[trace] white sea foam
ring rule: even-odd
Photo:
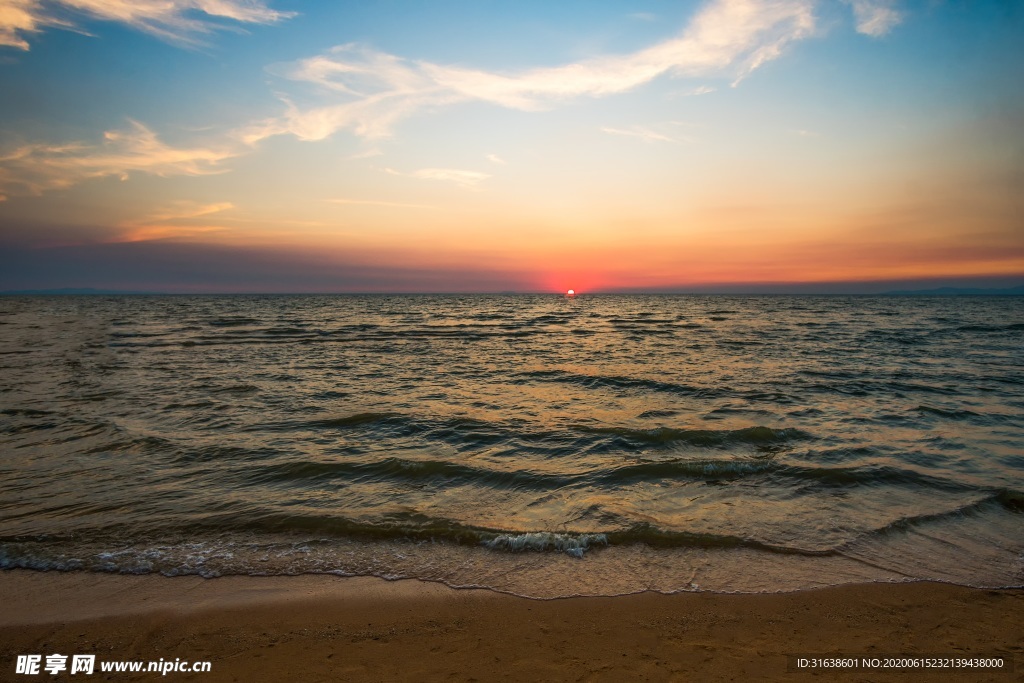
[[[587,550],[593,545],[608,546],[608,540],[606,534],[560,534],[548,532],[531,532],[520,534],[504,534],[483,542],[484,547],[495,550],[523,551],[527,550],[540,551],[553,550],[565,553],[574,557],[582,558]]]

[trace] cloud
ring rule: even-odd
[[[632,126],[628,128],[623,128],[601,127],[601,131],[609,134],[639,138],[645,142],[679,142],[679,140],[664,134],[642,126]]]
[[[609,134],[637,138],[647,143],[659,142],[686,143],[695,142],[695,138],[688,135],[681,135],[677,132],[679,127],[693,128],[694,124],[683,121],[669,121],[645,126],[639,125],[634,125],[626,127],[612,127],[606,126],[599,129],[603,132]]]
[[[390,174],[426,180],[432,180],[452,182],[465,188],[473,188],[483,181],[491,177],[489,174],[475,171],[437,168],[426,168],[407,173],[388,168],[382,170]]]
[[[29,50],[29,44],[23,35],[41,31],[44,26],[57,26],[66,25],[66,22],[60,21],[46,13],[39,5],[38,0],[6,0],[0,7],[0,46],[12,47],[23,50]]]
[[[129,228],[115,241],[122,242],[138,242],[160,240],[182,240],[195,241],[199,238],[210,233],[215,233],[227,231],[227,227],[216,225],[144,225]]]
[[[211,22],[210,18],[225,19],[241,23],[269,24],[294,16],[294,12],[282,12],[271,9],[258,0],[5,0],[0,7],[0,45],[28,50],[30,46],[24,34],[36,33],[49,26],[76,29],[76,24],[68,17],[78,14],[93,19],[119,22],[169,42],[186,45],[198,45],[197,37],[226,27],[222,24]]]
[[[96,145],[76,142],[62,145],[28,144],[0,155],[0,194],[20,194],[39,195],[49,190],[65,188],[90,179],[114,176],[126,181],[132,173],[138,172],[162,176],[186,175],[195,176],[224,172],[219,163],[237,155],[233,150],[201,147],[175,147],[164,142],[152,131],[141,123],[130,120],[128,129],[105,132],[103,143]]]
[[[710,86],[702,85],[689,90],[681,91],[673,94],[677,96],[698,96],[708,94],[715,92],[715,88]]]
[[[204,204],[188,201],[179,201],[159,210],[149,216],[148,221],[164,221],[196,218],[233,209],[234,205],[230,202],[223,202]]]
[[[489,154],[485,157],[494,164],[502,165],[506,165],[507,162],[497,155],[495,154]]]
[[[704,7],[677,36],[630,54],[601,56],[564,65],[503,73],[409,59],[354,44],[340,45],[323,54],[278,67],[276,73],[288,79],[314,85],[321,102],[303,109],[287,97],[281,97],[287,108],[282,116],[259,122],[241,132],[241,138],[251,145],[271,135],[290,134],[304,140],[321,140],[344,128],[366,138],[388,137],[397,121],[422,111],[469,101],[481,101],[524,111],[544,110],[575,98],[609,96],[627,92],[660,77],[728,77],[734,85],[762,65],[780,56],[787,45],[814,32],[813,0],[715,0]]]
[[[193,220],[236,208],[231,202],[221,202],[204,204],[187,200],[172,203],[139,220],[127,221],[118,226],[124,231],[112,241],[119,242],[133,242],[176,239],[181,240],[193,240],[209,233],[227,231],[227,227],[194,222]]]
[[[362,159],[371,158],[383,155],[383,152],[379,149],[375,148],[371,148],[353,154],[348,157],[352,160],[357,160]]]
[[[851,5],[856,23],[856,29],[860,33],[874,37],[884,36],[902,21],[903,15],[893,7],[893,0],[844,0],[847,4]]]

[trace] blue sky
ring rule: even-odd
[[[889,283],[1024,282],[1021,189],[1024,185],[1024,12],[1017,3],[926,0],[709,0],[702,2],[383,2],[379,3],[110,0],[7,0],[0,14],[0,244],[5,260],[0,288],[90,287],[195,291],[450,291],[759,288],[853,282],[868,290]]]

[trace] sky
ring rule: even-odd
[[[1024,5],[1008,0],[640,0],[319,2],[292,0],[0,0],[0,291],[74,287],[165,292],[346,292],[873,291],[946,285],[1007,286],[1024,282]]]

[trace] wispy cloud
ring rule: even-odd
[[[856,23],[857,32],[874,37],[880,37],[887,34],[896,26],[902,22],[903,15],[895,9],[893,0],[844,0],[847,4],[851,5]]]
[[[123,242],[137,242],[161,240],[176,240],[195,241],[199,238],[214,233],[222,233],[228,230],[226,226],[214,225],[152,225],[148,226],[139,226],[131,229],[124,233],[118,241]]]
[[[715,92],[716,88],[707,85],[703,85],[687,90],[681,91],[674,93],[677,96],[699,96]]]
[[[136,242],[156,240],[183,239],[193,240],[207,234],[227,231],[228,227],[208,224],[204,221],[198,223],[194,220],[235,208],[231,202],[201,203],[190,201],[178,201],[156,210],[148,216],[139,220],[127,221],[120,226],[123,231],[114,241],[123,242]]]
[[[789,133],[803,137],[819,137],[822,135],[816,132],[804,129],[791,129]]]
[[[633,126],[626,128],[600,127],[601,131],[609,134],[639,138],[645,142],[679,142],[679,140],[664,134],[642,126]]]
[[[693,128],[694,124],[683,121],[669,121],[645,125],[634,125],[623,127],[616,127],[606,126],[598,129],[607,134],[637,138],[647,143],[661,142],[682,143],[693,143],[696,139],[688,135],[684,135],[679,132],[680,127]]]
[[[371,158],[383,155],[383,152],[379,149],[375,148],[371,148],[353,154],[349,156],[349,159],[356,160],[362,159]]]
[[[46,27],[76,28],[74,14],[88,18],[121,23],[169,42],[186,45],[200,45],[199,37],[227,27],[210,19],[256,24],[269,24],[294,16],[294,12],[283,12],[271,9],[261,0],[4,0],[0,5],[0,45],[28,50],[29,46],[26,35],[39,32]]]
[[[201,204],[193,201],[179,201],[171,204],[156,211],[148,217],[148,221],[161,221],[191,219],[225,211],[235,208],[232,202],[222,202]]]
[[[282,116],[257,123],[240,133],[250,145],[272,135],[291,134],[303,140],[320,140],[343,128],[367,138],[387,137],[397,122],[420,111],[467,101],[482,101],[509,108],[530,111],[548,109],[572,98],[609,96],[630,91],[661,76],[684,77],[727,77],[734,85],[762,65],[780,56],[787,45],[810,35],[814,31],[813,0],[714,0],[698,13],[678,36],[630,54],[602,56],[560,66],[504,73],[412,60],[354,44],[342,45],[323,54],[280,67],[277,72],[288,79],[315,85],[328,103],[304,108],[283,97],[287,110]]]
[[[489,174],[475,171],[455,169],[433,168],[425,168],[410,172],[403,172],[390,168],[383,168],[385,172],[394,175],[426,180],[447,181],[468,188],[474,188],[481,182],[491,177]]]
[[[51,15],[42,8],[37,0],[5,0],[0,7],[0,46],[12,47],[23,50],[29,50],[29,44],[25,35],[40,32],[44,27],[53,26],[62,26],[67,27],[68,23]]]
[[[506,165],[507,162],[496,154],[489,154],[485,157],[494,164],[502,165]]]
[[[222,161],[236,156],[236,152],[226,148],[188,147],[175,147],[164,142],[152,131],[141,123],[130,121],[127,129],[106,132],[102,144],[72,143],[62,145],[28,144],[5,153],[0,152],[0,194],[21,194],[38,195],[49,190],[65,188],[90,179],[114,176],[126,180],[131,173],[138,172],[162,176],[185,175],[199,176],[223,172]]]

